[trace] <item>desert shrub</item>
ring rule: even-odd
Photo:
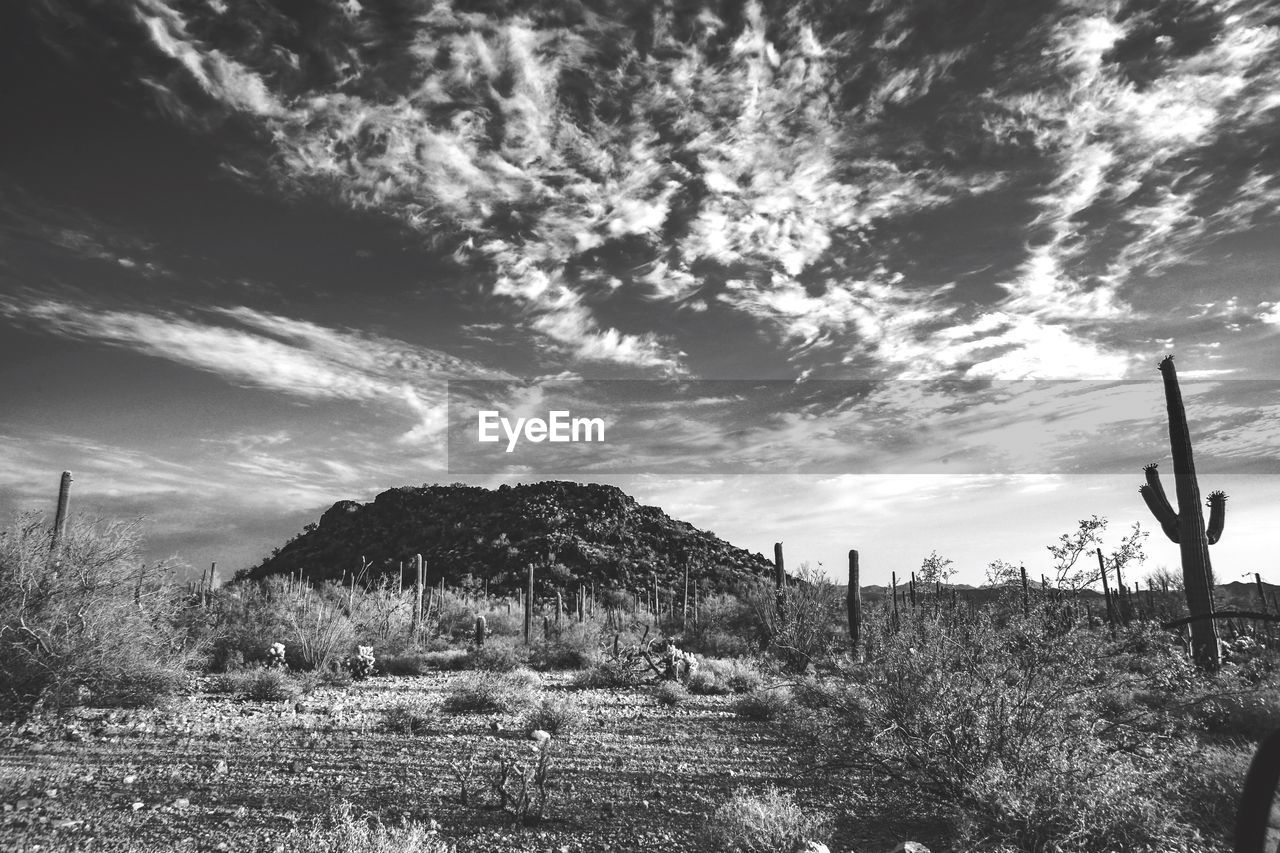
[[[1221,738],[1256,743],[1280,727],[1280,689],[1270,688],[1242,691],[1216,696],[1200,704],[1199,717],[1205,731]]]
[[[1026,618],[1019,607],[998,611],[957,612],[942,620],[904,620],[900,631],[890,631],[883,616],[870,620],[876,654],[869,664],[852,665],[809,688],[816,695],[805,713],[787,716],[799,742],[807,743],[810,761],[850,770],[850,782],[883,813],[912,813],[951,820],[957,846],[985,843],[995,849],[1077,851],[1186,849],[1196,836],[1195,826],[1179,823],[1168,789],[1168,738],[1154,736],[1144,720],[1106,721],[1101,696],[1128,715],[1122,695],[1136,683],[1150,684],[1164,672],[1138,673],[1101,632],[1067,631],[1035,607]]]
[[[737,716],[747,719],[769,721],[780,719],[793,703],[792,693],[785,688],[769,688],[761,687],[752,690],[738,697],[733,704],[733,711]]]
[[[591,666],[574,674],[569,682],[571,686],[578,689],[589,689],[637,686],[643,679],[643,675],[625,661],[608,659],[600,659]]]
[[[759,621],[752,607],[743,596],[725,593],[704,597],[699,603],[697,619],[686,622],[682,629],[680,648],[711,657],[726,658],[746,656],[758,649],[762,632]]]
[[[687,699],[690,691],[683,685],[674,681],[662,681],[655,689],[654,693],[656,701],[661,705],[673,707]]]
[[[526,665],[529,660],[528,651],[525,647],[506,642],[488,642],[483,646],[468,653],[466,667],[472,669],[494,672],[510,672]]]
[[[473,673],[459,680],[453,687],[443,704],[444,710],[452,712],[490,712],[511,713],[516,712],[534,703],[540,680],[535,674],[526,670],[515,670],[508,673],[500,673],[484,671]]]
[[[380,668],[388,675],[408,675],[413,676],[422,675],[429,671],[453,671],[467,668],[470,660],[469,652],[462,649],[451,649],[443,651],[412,651],[382,658],[379,663]]]
[[[690,676],[686,684],[688,692],[694,695],[714,696],[730,694],[731,690],[711,672],[701,669]]]
[[[764,682],[764,677],[757,665],[749,659],[727,660],[706,659],[702,661],[694,677],[700,677],[698,689],[694,689],[693,679],[690,683],[690,692],[700,692],[710,695],[721,695],[729,693],[746,693],[761,687]]]
[[[355,631],[349,615],[349,603],[355,599],[348,591],[331,582],[312,588],[303,588],[301,593],[288,597],[285,615],[292,642],[287,644],[290,665],[296,669],[308,670],[323,669],[331,661],[342,659],[346,651],[355,645]]]
[[[145,704],[182,687],[185,666],[200,651],[191,646],[178,618],[188,603],[174,581],[174,567],[167,564],[145,567],[141,558],[141,532],[138,522],[102,522],[77,518],[70,521],[56,559],[50,559],[51,527],[38,513],[20,517],[0,534],[0,707],[21,717],[40,704],[51,709],[65,708],[85,697],[100,703]]]
[[[1243,784],[1253,756],[1253,748],[1234,745],[1222,746],[1206,745],[1189,742],[1171,759],[1163,786],[1168,793],[1167,799],[1182,825],[1197,828],[1211,849],[1230,849],[1238,806]]]
[[[356,627],[352,617],[359,614],[364,600],[363,594],[330,582],[313,586],[290,584],[285,578],[273,577],[259,581],[238,583],[220,591],[212,603],[216,616],[217,639],[214,657],[215,666],[225,667],[235,653],[251,663],[265,660],[272,644],[283,643],[286,648],[286,662],[291,668],[303,670],[323,669],[329,661],[343,658],[348,650],[356,645]]]
[[[571,699],[546,697],[522,716],[520,726],[527,731],[542,730],[554,735],[561,735],[578,728],[583,724],[586,718],[585,712]]]
[[[307,830],[291,830],[286,848],[297,853],[448,853],[452,848],[436,835],[437,831],[412,820],[395,827],[385,826],[378,817],[366,819],[355,817],[349,803],[343,802],[333,808],[327,820],[317,821]]]
[[[245,696],[253,701],[276,702],[294,700],[301,692],[300,684],[288,673],[278,669],[263,668],[252,673],[245,683]]]
[[[420,706],[406,702],[401,702],[388,708],[383,711],[383,729],[389,732],[406,735],[422,735],[431,731],[433,727],[431,719]]]
[[[89,704],[98,707],[124,707],[131,708],[154,707],[164,704],[167,700],[186,691],[189,679],[186,673],[176,666],[168,666],[148,661],[139,661],[134,663],[109,669],[99,675],[88,700]]]
[[[820,823],[806,816],[789,795],[770,786],[757,796],[740,790],[715,810],[708,821],[703,835],[708,849],[727,853],[791,853],[820,832]]]
[[[249,670],[239,670],[231,672],[217,673],[210,680],[208,688],[210,692],[222,694],[237,695],[247,693],[249,683],[254,676],[254,672]]]
[[[438,602],[436,613],[437,618],[436,629],[439,635],[453,642],[465,642],[471,640],[474,636],[476,613],[474,606],[470,601],[451,591],[446,591],[442,602]]]
[[[594,626],[586,623],[571,623],[566,627],[561,629],[553,639],[534,644],[530,652],[530,665],[539,670],[571,670],[589,668],[600,656],[599,635]]]
[[[530,665],[539,670],[578,670],[590,667],[598,657],[598,650],[559,642],[539,643],[532,647],[529,659]]]
[[[507,637],[511,638],[522,637],[523,631],[523,616],[516,612],[507,613],[504,609],[500,610],[491,608],[485,613],[488,635],[495,637]]]
[[[396,578],[387,575],[379,581],[356,589],[354,596],[357,605],[351,608],[350,617],[357,643],[365,645],[370,645],[386,652],[397,652],[402,650],[409,639],[412,617],[411,596],[399,589]]]

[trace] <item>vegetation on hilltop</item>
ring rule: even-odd
[[[460,484],[396,488],[381,493],[371,503],[340,501],[261,564],[238,575],[243,580],[298,573],[311,580],[338,580],[368,561],[370,582],[396,574],[402,565],[407,583],[411,578],[414,554],[423,554],[428,581],[459,587],[471,579],[495,594],[511,593],[523,586],[528,565],[536,565],[538,591],[589,583],[635,590],[652,583],[654,572],[663,589],[681,587],[687,563],[691,582],[716,591],[729,589],[744,579],[772,571],[772,562],[671,517],[658,508],[641,505],[615,486],[553,481],[488,489]]]

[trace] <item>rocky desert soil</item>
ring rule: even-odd
[[[59,725],[16,732],[0,745],[0,851],[288,850],[291,831],[307,828],[344,800],[356,815],[376,815],[392,826],[404,818],[430,824],[461,853],[472,851],[695,851],[709,849],[701,830],[714,808],[738,788],[758,790],[771,783],[792,792],[800,805],[833,821],[825,839],[832,851],[888,851],[895,840],[842,820],[834,793],[798,765],[770,724],[738,718],[731,711],[733,697],[690,697],[675,708],[660,706],[649,688],[569,690],[566,676],[544,676],[543,696],[570,695],[586,713],[584,723],[553,741],[551,795],[543,822],[522,827],[490,803],[462,803],[456,770],[474,757],[473,790],[502,755],[532,755],[533,746],[512,716],[444,712],[439,706],[459,673],[435,673],[418,677],[379,677],[344,688],[321,688],[297,703],[252,703],[200,692],[160,710],[79,709]],[[384,730],[385,709],[408,704],[428,722],[425,730],[410,736]]]

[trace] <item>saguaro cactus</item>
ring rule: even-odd
[[[1178,507],[1177,511],[1170,505],[1160,481],[1155,462],[1145,466],[1146,483],[1140,487],[1140,493],[1168,538],[1179,545],[1188,607],[1190,615],[1208,617],[1213,611],[1213,579],[1208,545],[1217,542],[1223,530],[1226,494],[1218,490],[1209,494],[1210,519],[1207,529],[1202,512],[1200,493],[1194,467],[1189,431],[1172,355],[1168,355],[1160,362],[1169,419],[1169,431]],[[1220,665],[1216,626],[1211,618],[1201,618],[1190,622],[1193,655],[1198,665],[1211,671]]]
[[[51,558],[56,561],[60,555],[59,551],[65,534],[68,516],[68,509],[70,489],[73,480],[71,471],[64,471],[61,476],[54,526],[52,533],[50,553]]]
[[[857,550],[849,550],[849,568],[847,598],[847,607],[850,638],[855,659],[860,659],[862,651],[861,636],[862,612],[862,604],[860,582],[859,554]]]
[[[526,645],[530,644],[531,638],[533,611],[534,585],[534,564],[529,562],[527,570],[527,590],[524,602],[524,622],[523,627],[524,641]]]

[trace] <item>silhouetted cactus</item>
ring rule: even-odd
[[[1144,467],[1147,482],[1139,489],[1146,503],[1170,540],[1179,544],[1187,602],[1190,616],[1207,616],[1213,612],[1213,578],[1208,545],[1219,540],[1224,524],[1226,495],[1218,490],[1209,495],[1210,521],[1207,530],[1201,508],[1200,493],[1194,467],[1189,431],[1172,355],[1160,361],[1159,368],[1162,373],[1169,420],[1169,431],[1178,510],[1171,506],[1161,485],[1155,462]],[[1216,627],[1212,619],[1204,618],[1190,622],[1193,654],[1198,665],[1211,670],[1219,666],[1219,655]]]

